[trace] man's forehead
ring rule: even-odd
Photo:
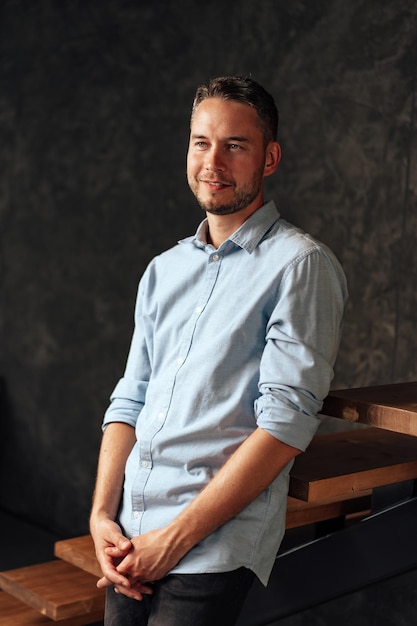
[[[227,127],[231,130],[233,135],[239,136],[242,134],[238,129],[247,128],[255,128],[259,131],[259,122],[257,114],[254,108],[247,104],[232,100],[227,100],[219,98],[207,98],[200,103],[195,110],[191,120],[191,127],[192,131],[205,126],[217,129]]]

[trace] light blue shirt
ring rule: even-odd
[[[119,521],[126,535],[131,537],[168,524],[201,490],[236,449],[258,426],[285,443],[302,450],[307,447],[319,424],[316,416],[329,389],[339,342],[346,291],[345,277],[339,264],[329,249],[280,218],[273,202],[269,202],[257,211],[217,249],[206,242],[207,222],[203,221],[195,236],[187,238],[151,261],[140,282],[135,313],[135,328],[124,377],[117,384],[103,423],[124,422],[136,428],[137,441],[127,462]],[[269,488],[239,514],[193,548],[172,571],[184,573],[219,572],[248,566],[266,585],[284,532],[290,463]]]

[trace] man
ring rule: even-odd
[[[343,272],[330,250],[280,218],[273,202],[264,203],[264,179],[276,171],[282,154],[276,139],[278,115],[272,96],[253,80],[222,76],[197,89],[193,107],[187,163],[188,183],[206,215],[194,238],[189,236],[151,262],[140,283],[135,314],[135,329],[124,377],[117,384],[104,420],[104,431],[91,519],[91,531],[104,577],[97,584],[107,588],[106,625],[231,626],[236,619],[255,574],[266,585],[284,531],[288,476],[294,457],[307,447],[319,424],[316,416],[328,392],[339,340],[346,290]]]

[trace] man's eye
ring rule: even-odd
[[[238,144],[230,143],[232,144],[228,144],[230,150],[236,150],[240,149],[241,146]]]
[[[207,143],[203,141],[197,141],[199,142],[195,142],[197,143],[195,144],[197,148],[203,149],[207,147]]]

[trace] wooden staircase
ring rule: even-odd
[[[359,520],[369,513],[371,506],[372,490],[376,487],[417,479],[417,441],[415,437],[374,428],[316,436],[307,452],[297,457],[291,476],[286,523],[287,529],[338,519],[344,521],[348,519]],[[96,588],[96,581],[101,575],[91,538],[89,535],[56,542],[54,548],[56,560],[0,573],[0,626],[34,626],[58,623],[62,626],[80,626],[99,622],[103,619],[105,591]]]

